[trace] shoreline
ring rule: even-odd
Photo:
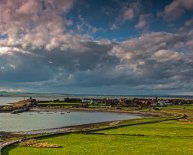
[[[105,112],[122,113],[134,114],[138,115],[150,117],[159,117],[168,116],[172,115],[170,113],[155,111],[156,112],[149,111],[145,112],[141,111],[125,110],[121,109],[104,109],[98,108],[94,109],[84,108],[65,108],[61,109],[57,108],[44,108],[37,107],[30,109],[29,112],[76,112],[78,111],[85,112],[83,111],[88,112]]]
[[[79,111],[84,112],[104,112],[119,113],[123,113],[132,114],[140,116],[144,116],[141,118],[127,119],[123,120],[119,120],[105,121],[92,123],[82,124],[77,125],[63,126],[55,128],[40,129],[36,130],[22,131],[9,131],[11,132],[1,131],[1,132],[18,135],[23,135],[27,136],[27,135],[46,134],[51,134],[62,133],[71,132],[69,131],[74,130],[81,129],[87,127],[87,128],[96,126],[99,127],[104,125],[115,124],[116,124],[122,121],[128,121],[138,119],[142,119],[152,117],[168,117],[173,115],[171,113],[159,112],[160,111],[152,112],[148,112],[150,111],[145,112],[139,111],[135,111],[119,109],[103,109],[97,108],[99,109],[78,108],[66,108],[68,109],[50,108],[35,107],[27,111],[26,110],[26,114],[28,112],[68,112],[75,112]]]
[[[86,124],[74,125],[61,127],[55,128],[41,129],[37,130],[23,131],[17,131],[9,132],[17,135],[29,135],[44,134],[61,134],[70,133],[74,132],[71,130],[79,130],[85,128],[94,127],[100,126],[102,125],[106,125],[116,122],[120,122],[121,120],[119,121],[106,121],[102,122],[90,123]],[[81,131],[77,131],[79,132]]]
[[[141,118],[128,119],[122,120],[102,121],[102,122],[89,123],[76,125],[64,126],[59,127],[55,128],[40,129],[36,130],[24,131],[13,131],[8,133],[10,133],[18,135],[29,135],[44,134],[48,134],[65,133],[70,132],[73,130],[81,130],[84,128],[99,127],[104,125],[108,125],[110,127],[112,123],[113,125],[118,124],[122,121],[128,121],[138,119],[142,119],[152,117],[168,117],[172,115],[168,113],[155,112],[157,113],[149,112],[131,111],[115,110],[111,110],[98,109],[96,110],[83,108],[75,109],[74,108],[68,109],[59,109],[41,108],[32,108],[29,112],[74,112],[78,111],[87,112],[105,112],[120,113],[124,113],[133,114],[141,116],[145,116]]]
[[[36,108],[32,108],[28,111],[31,112],[75,112],[79,111],[92,112],[107,112],[120,113],[137,114],[145,116],[167,116],[170,114],[168,113],[167,113],[156,111],[155,112],[149,111],[146,112],[142,111],[124,110],[122,109],[105,109],[97,108],[93,109],[85,108],[62,108],[64,109],[60,108],[48,108],[38,107],[34,107]]]

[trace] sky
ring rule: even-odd
[[[124,95],[145,95],[152,94],[193,95],[193,0],[0,0],[0,91],[43,92],[55,92],[75,94],[95,94]]]

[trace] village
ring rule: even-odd
[[[108,108],[113,107],[119,109],[123,107],[134,107],[137,109],[152,109],[159,110],[160,107],[165,107],[171,105],[186,105],[191,104],[193,103],[193,99],[172,98],[160,98],[156,97],[152,98],[73,98],[67,97],[63,99],[45,100],[40,100],[34,99],[30,96],[29,99],[27,99],[13,103],[12,103],[5,105],[0,106],[0,112],[9,112],[13,114],[24,112],[29,110],[34,107],[38,108],[42,108],[44,107],[48,108],[52,108],[54,107],[59,109],[72,108]]]
[[[66,105],[78,108],[80,107],[84,108],[95,107],[108,107],[106,106],[114,107],[118,107],[116,108],[123,107],[128,107],[145,108],[156,108],[171,105],[180,105],[191,104],[193,103],[193,99],[189,99],[171,98],[157,98],[159,97],[151,98],[71,98],[67,97],[62,100],[58,99],[51,101],[49,101],[50,105],[54,106],[58,105]],[[48,105],[48,101],[37,101],[37,105],[45,106]],[[51,103],[55,103],[56,104],[51,104]]]

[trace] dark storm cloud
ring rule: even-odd
[[[36,57],[31,56],[33,55],[20,54],[16,54],[11,56],[9,55],[5,55],[0,57],[0,65],[1,67],[0,72],[1,76],[0,78],[0,82],[12,82],[10,83],[17,82],[25,82],[42,81],[50,79],[52,76],[52,70],[41,61],[41,58],[36,59]]]

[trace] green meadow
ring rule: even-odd
[[[86,134],[68,134],[70,135],[58,136],[41,140],[51,143],[57,144],[62,146],[62,148],[42,148],[20,147],[12,147],[6,148],[3,152],[3,154],[16,155],[20,155],[21,153],[27,155],[129,155],[127,154],[136,155],[140,155],[142,154],[147,155],[151,154],[166,155],[173,155],[171,154],[180,155],[185,155],[192,154],[193,150],[192,146],[193,144],[193,139],[191,138],[164,137],[156,136],[136,136],[114,135],[108,135]]]
[[[192,105],[185,108],[182,106],[172,107],[166,107],[160,111],[167,112],[177,112],[186,114],[187,118],[180,119],[176,120],[167,120],[163,118],[148,118],[132,120],[127,122],[127,125],[123,125],[119,127],[102,129],[98,130],[93,130],[89,132],[83,133],[74,133],[62,135],[39,138],[40,141],[61,146],[60,148],[35,148],[28,146],[18,146],[18,145],[7,147],[3,149],[3,155],[20,155],[21,153],[27,155],[189,155],[193,154],[193,123],[191,120],[193,114]]]
[[[193,137],[193,124],[182,124],[178,121],[165,121],[167,122],[162,122],[158,123],[137,125],[122,127],[115,129],[106,130],[102,131],[98,131],[97,133],[111,134],[115,134],[136,135],[151,136],[160,136],[165,137],[163,136],[172,137],[178,137],[191,136]]]

